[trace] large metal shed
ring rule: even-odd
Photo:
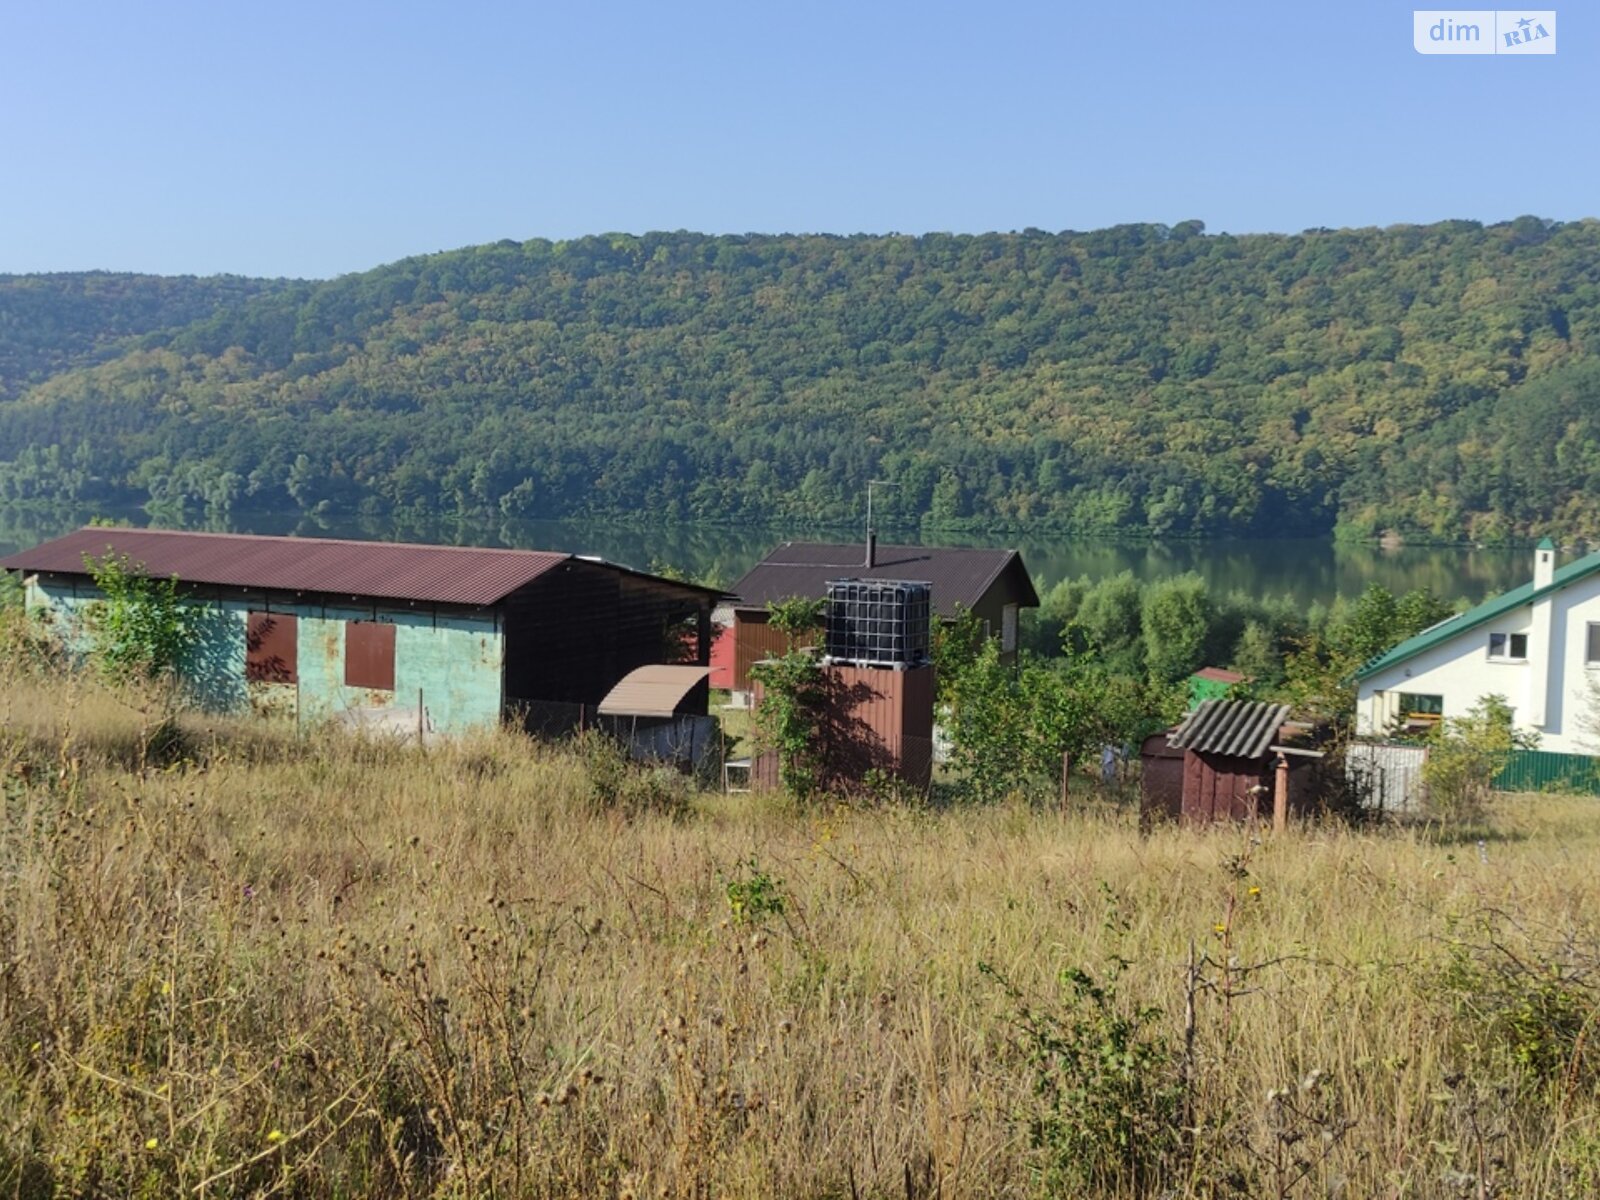
[[[46,615],[69,642],[82,638],[90,605],[100,598],[88,560],[115,557],[142,575],[178,580],[183,598],[197,609],[201,639],[180,671],[196,699],[216,710],[248,709],[406,729],[458,732],[511,719],[548,732],[584,726],[613,685],[637,667],[687,658],[700,667],[709,663],[711,612],[722,593],[593,559],[543,551],[90,527],[1,560],[0,567],[24,573],[29,607]]]

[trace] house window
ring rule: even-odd
[[[1443,697],[1439,695],[1400,693],[1398,697],[1398,710],[1401,718],[1408,721],[1438,722],[1443,716]]]
[[[1600,666],[1600,623],[1589,623],[1587,627],[1586,654],[1586,664],[1593,666]]]
[[[1488,657],[1494,661],[1517,662],[1526,661],[1528,637],[1525,633],[1490,633]]]
[[[394,691],[396,625],[373,621],[348,621],[345,628],[345,686],[390,691]]]
[[[247,620],[246,659],[245,668],[246,678],[248,682],[293,684],[297,682],[297,619],[295,615],[277,613],[249,612]]]

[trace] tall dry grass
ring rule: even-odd
[[[1600,1195],[1600,1111],[1592,1040],[1600,814],[1592,800],[1506,800],[1486,841],[1437,844],[1413,833],[1310,828],[1258,842],[1242,831],[1139,833],[1125,812],[1091,804],[1069,816],[1029,809],[792,808],[775,798],[695,796],[675,810],[667,784],[629,805],[583,755],[503,735],[423,753],[207,722],[85,683],[13,672],[0,682],[0,1196],[1009,1197],[1046,1193],[1118,1196],[1572,1197]],[[1159,1071],[1182,1087],[1186,1125],[1148,1174],[1118,1173],[1114,1129],[1084,1132],[1108,1157],[1099,1183],[1057,1155],[1059,1128],[1031,1122],[1061,1083],[1042,1030],[1064,1030],[1114,1058],[1116,1025],[1094,1018],[1061,974],[1075,967],[1116,986],[1115,1013],[1146,1012],[1141,1036],[1163,1040]]]

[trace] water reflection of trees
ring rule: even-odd
[[[1524,582],[1531,574],[1531,551],[1407,546],[1394,548],[1299,539],[1128,541],[957,533],[920,539],[914,534],[887,532],[885,538],[941,545],[1007,544],[1019,548],[1036,580],[1045,585],[1066,578],[1101,578],[1127,570],[1143,581],[1194,571],[1215,591],[1241,590],[1260,596],[1288,595],[1302,605],[1358,594],[1371,582],[1379,582],[1397,594],[1424,587],[1445,598],[1474,601]],[[99,515],[128,520],[131,524],[304,536],[345,537],[543,549],[598,556],[638,568],[667,565],[691,577],[729,586],[776,544],[785,540],[854,541],[859,530],[683,524],[647,525],[595,520],[443,519],[411,510],[386,513],[243,513],[209,519],[202,513],[166,514],[158,522],[142,509],[105,513],[76,506],[0,505],[0,553],[9,553],[60,535]]]

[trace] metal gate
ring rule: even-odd
[[[1346,775],[1367,809],[1386,814],[1406,814],[1420,811],[1423,799],[1423,767],[1427,758],[1427,748],[1416,744],[1374,741],[1355,741],[1347,747],[1345,759]]]

